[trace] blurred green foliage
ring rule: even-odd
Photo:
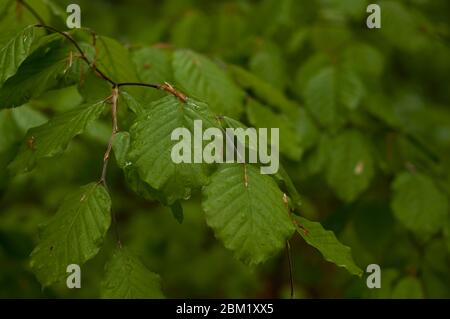
[[[118,40],[131,49],[141,81],[157,83],[174,81],[166,75],[173,74],[164,49],[188,48],[206,55],[223,68],[244,88],[247,95],[244,110],[236,110],[242,121],[256,127],[281,126],[281,151],[284,166],[301,194],[303,216],[320,221],[350,248],[358,265],[379,264],[382,270],[382,288],[370,290],[365,286],[365,278],[359,278],[323,260],[319,253],[296,237],[292,241],[293,269],[296,297],[405,298],[450,298],[450,215],[448,202],[450,191],[450,32],[449,21],[450,3],[446,0],[377,1],[381,6],[382,28],[370,30],[365,25],[367,0],[316,0],[210,1],[206,0],[128,1],[77,1],[82,7],[82,25]],[[82,289],[68,290],[63,284],[42,290],[29,267],[29,255],[37,242],[38,226],[55,213],[66,194],[91,181],[101,170],[103,152],[111,131],[107,121],[92,124],[86,133],[72,141],[63,155],[40,162],[33,172],[19,175],[10,174],[7,169],[28,129],[44,123],[48,117],[79,105],[84,98],[99,96],[102,89],[95,79],[86,78],[86,92],[80,92],[73,86],[44,94],[15,109],[0,111],[0,297],[98,297],[100,279],[104,274],[104,265],[114,247],[113,235],[95,258],[82,266]],[[251,269],[235,259],[206,225],[198,195],[183,203],[184,221],[180,224],[172,217],[170,209],[134,194],[126,184],[123,173],[113,160],[109,174],[112,203],[123,241],[154,271],[160,274],[165,295],[169,297],[289,297],[289,273],[287,256],[283,252],[260,266]],[[39,11],[45,19],[52,19],[53,13],[44,7]],[[148,99],[162,97],[161,92],[145,91]],[[74,1],[55,1],[63,8]],[[7,32],[0,30],[0,43]],[[133,77],[123,69],[125,79]],[[25,16],[29,24],[34,22],[32,17]],[[29,3],[38,6],[38,0]]]

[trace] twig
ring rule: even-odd
[[[153,84],[139,83],[129,82],[125,82],[123,83],[118,83],[117,85],[118,87],[127,86],[135,86],[148,87],[158,89],[160,89],[160,85]]]
[[[187,101],[187,96],[180,92],[175,89],[172,85],[167,82],[165,82],[165,83],[159,86],[159,89],[163,90],[177,97],[181,102],[186,103]]]
[[[108,192],[110,192],[107,184],[106,179],[107,172],[110,155],[112,149],[112,145],[115,137],[119,130],[118,126],[117,113],[119,91],[117,86],[114,86],[112,90],[112,94],[110,98],[111,107],[112,125],[112,132],[109,140],[108,145],[103,157],[103,164],[101,177],[99,182],[103,185]],[[112,222],[115,234],[117,241],[119,247],[122,248],[122,245],[118,228],[118,222],[117,224],[116,214],[112,211]]]
[[[114,86],[116,86],[116,82],[111,79],[95,66],[95,64],[90,62],[86,55],[77,42],[69,33],[60,31],[55,28],[48,26],[44,24],[38,24],[34,26],[37,27],[44,28],[46,29],[59,34],[61,35],[70,41],[76,48],[79,52],[81,56],[81,57],[88,65],[92,70],[102,78]]]
[[[124,86],[135,86],[148,87],[156,89],[163,90],[175,96],[185,104],[187,100],[187,96],[175,89],[172,85],[168,83],[160,84],[153,84],[134,82],[127,82],[117,83],[105,74],[95,65],[95,61],[90,62],[86,55],[77,42],[69,33],[60,31],[53,27],[42,24],[38,24],[34,26],[37,27],[44,28],[50,31],[57,33],[61,35],[70,41],[75,47],[80,54],[81,59],[84,60],[93,71],[106,81],[108,82],[114,87],[118,88]],[[96,38],[96,33],[91,33],[93,37],[95,44]]]
[[[103,79],[108,82],[114,87],[129,86],[138,86],[147,87],[164,90],[178,97],[181,101],[186,102],[187,98],[185,95],[173,88],[169,83],[165,83],[160,85],[156,84],[138,83],[130,82],[118,83],[113,80],[109,77],[103,72],[95,65],[95,60],[91,62],[88,58],[85,53],[81,48],[77,41],[67,32],[61,31],[53,27],[46,25],[44,20],[39,16],[35,10],[22,0],[17,0],[27,8],[36,18],[40,22],[34,27],[42,28],[55,33],[59,34],[64,37],[72,43],[80,54],[81,59],[85,61],[90,68]],[[87,28],[83,28],[92,34],[93,40],[93,45],[96,50],[96,43],[97,37],[96,33],[92,30]]]
[[[110,99],[111,103],[112,128],[112,133],[109,140],[108,145],[103,157],[103,164],[102,173],[100,181],[107,189],[106,178],[107,170],[111,151],[112,149],[112,144],[116,135],[118,131],[117,110],[119,91],[117,86],[113,86],[112,95]]]
[[[187,101],[187,96],[182,93],[174,88],[170,83],[166,82],[165,83],[160,85],[154,84],[139,83],[129,82],[125,82],[123,83],[118,83],[117,85],[118,87],[127,86],[134,86],[149,87],[165,91],[173,95],[178,98],[181,102],[186,103]]]
[[[175,96],[183,102],[186,103],[187,97],[182,93],[178,91],[171,85],[167,82],[161,85],[153,84],[128,82],[118,83],[113,80],[100,70],[96,65],[96,58],[91,62],[76,40],[67,32],[61,31],[53,27],[46,25],[44,20],[42,18],[32,7],[22,0],[17,0],[17,2],[23,5],[39,22],[35,27],[44,29],[48,32],[53,32],[59,34],[71,42],[80,54],[80,58],[85,61],[88,66],[93,72],[112,85],[112,94],[109,98],[111,103],[112,131],[108,144],[108,145],[103,157],[103,164],[101,176],[98,183],[103,185],[108,192],[109,192],[108,186],[106,180],[108,165],[114,139],[119,130],[118,125],[117,113],[119,93],[119,87],[126,86],[137,86],[148,87],[163,90]],[[118,244],[120,248],[122,247],[115,214],[113,212],[112,216],[114,227]],[[95,32],[89,29],[87,29],[91,34],[93,38],[93,45],[97,53],[96,40],[97,42],[97,36]],[[73,57],[71,51],[69,59],[70,65]]]

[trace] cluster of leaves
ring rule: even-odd
[[[2,186],[9,187],[28,172],[37,176],[52,165],[52,157],[63,158],[74,147],[95,141],[96,149],[108,143],[111,129],[106,122],[111,111],[112,86],[94,70],[93,65],[116,84],[127,82],[161,84],[169,82],[188,97],[185,101],[167,91],[135,86],[119,86],[118,115],[120,132],[112,135],[114,157],[128,188],[146,201],[170,207],[176,220],[184,223],[183,207],[200,193],[205,220],[217,238],[243,262],[250,265],[261,263],[281,251],[295,231],[308,244],[318,249],[325,259],[345,268],[352,274],[361,275],[362,271],[353,261],[349,248],[341,244],[333,233],[307,218],[323,220],[353,247],[359,264],[379,263],[383,270],[383,289],[370,296],[397,297],[448,296],[450,292],[443,282],[449,279],[450,224],[449,205],[450,180],[448,173],[450,114],[444,106],[450,101],[445,85],[450,66],[445,38],[449,36],[445,17],[431,21],[420,10],[424,6],[432,13],[443,11],[449,6],[442,1],[435,7],[415,1],[412,8],[399,2],[381,1],[383,20],[381,30],[363,29],[366,1],[265,1],[257,5],[244,1],[213,5],[206,1],[192,1],[182,5],[173,0],[157,7],[158,23],[135,33],[134,41],[148,43],[167,40],[170,44],[145,45],[126,47],[112,38],[92,35],[90,30],[82,29],[69,32],[92,64],[86,64],[72,43],[65,37],[34,26],[36,19],[19,1],[1,0],[0,7],[0,70],[0,173]],[[121,246],[108,250],[107,233],[123,223],[110,227],[116,210],[115,183],[108,188],[98,180],[103,154],[95,150],[99,165],[84,173],[85,186],[61,190],[66,194],[56,213],[41,228],[38,242],[31,255],[31,268],[41,284],[46,287],[64,280],[68,264],[84,264],[102,251],[108,252],[99,263],[106,266],[100,291],[103,297],[162,297],[159,276],[149,270],[130,249]],[[254,164],[174,164],[171,160],[171,131],[180,126],[193,131],[193,120],[202,119],[204,127],[279,127],[283,166],[276,176],[261,175]],[[48,1],[41,0],[31,3],[43,20],[62,29],[65,13]],[[362,280],[350,281],[347,295],[365,295]],[[76,160],[71,154],[69,162],[63,162],[63,172]],[[151,270],[158,261],[153,258],[149,264]],[[105,15],[102,19],[121,19]],[[88,15],[95,10],[82,9]]]
[[[182,126],[192,131],[194,120],[202,120],[205,126],[223,128],[230,124],[237,127],[246,126],[237,120],[244,110],[245,92],[223,69],[202,55],[186,49],[168,50],[145,48],[132,53],[113,39],[95,35],[95,42],[90,44],[79,30],[70,35],[57,34],[43,35],[36,30],[39,26],[30,25],[20,30],[3,44],[1,52],[2,85],[0,93],[3,108],[14,108],[55,88],[62,89],[75,85],[83,99],[83,103],[50,119],[45,124],[29,129],[14,159],[8,166],[13,174],[30,171],[43,159],[56,156],[64,151],[72,139],[83,132],[106,111],[108,103],[114,105],[111,112],[115,123],[117,104],[127,106],[132,114],[126,114],[130,118],[129,131],[113,132],[111,140],[118,165],[123,169],[131,188],[148,199],[155,200],[172,207],[175,217],[182,221],[183,215],[179,201],[190,198],[192,191],[203,188],[203,205],[207,222],[228,249],[233,250],[238,258],[249,265],[261,263],[281,249],[300,223],[292,217],[287,197],[272,177],[261,175],[256,166],[249,164],[222,164],[215,168],[202,164],[176,164],[169,158],[175,142],[171,138],[172,131]],[[111,224],[111,201],[103,175],[101,180],[82,187],[66,197],[57,212],[42,228],[39,243],[31,254],[31,267],[44,288],[66,277],[66,267],[73,263],[81,265],[96,255]],[[107,264],[102,294],[106,297],[161,297],[158,276],[150,272],[118,242],[118,250]],[[190,97],[182,98],[169,86],[160,86],[175,95],[164,97],[147,96],[137,90],[122,93],[121,84],[140,81],[153,83],[153,71],[142,76],[137,71],[133,58],[138,61],[143,58],[153,63],[161,62],[157,68],[165,68],[159,75],[164,81],[171,79],[189,95],[205,102],[199,102]],[[321,250],[330,261],[334,261],[357,275],[362,271],[353,263],[347,247],[341,245],[333,235],[329,236],[322,227],[314,226],[306,233],[307,242]],[[103,84],[113,81],[111,94]],[[73,49],[73,38],[82,51]],[[12,10],[13,2],[3,10]],[[87,87],[88,76],[94,82]],[[281,179],[291,183],[285,174]],[[297,108],[292,105],[291,110],[296,114]],[[114,98],[114,94],[118,94],[119,103]],[[110,153],[105,153],[105,163]],[[299,198],[294,189],[293,197]],[[237,68],[236,72],[247,72]],[[253,75],[244,73],[244,77]]]

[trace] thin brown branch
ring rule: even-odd
[[[115,137],[119,130],[118,126],[117,111],[118,106],[119,90],[117,86],[115,85],[112,90],[112,94],[109,100],[111,104],[112,129],[112,132],[109,140],[108,145],[103,157],[103,164],[101,177],[99,183],[103,184],[103,185],[109,193],[109,189],[106,181],[106,177],[108,168],[109,160],[111,154],[112,146]],[[119,247],[122,248],[122,245],[119,233],[117,220],[114,211],[112,214],[112,221],[115,234],[117,241]]]
[[[129,82],[125,82],[123,83],[118,83],[117,85],[118,87],[127,86],[133,86],[148,87],[158,89],[160,89],[160,85],[154,84],[139,83]]]
[[[70,41],[75,47],[80,54],[80,56],[94,72],[106,81],[113,85],[114,86],[116,86],[116,82],[114,81],[106,75],[99,69],[95,66],[95,64],[90,62],[86,55],[77,42],[68,32],[64,32],[60,31],[55,28],[48,26],[44,24],[38,24],[34,26],[36,27],[43,28],[50,31],[57,33],[61,35]]]
[[[173,86],[168,83],[165,83],[161,85],[154,84],[140,83],[129,82],[117,83],[109,77],[96,66],[95,59],[91,62],[86,55],[78,43],[68,32],[64,32],[57,29],[53,27],[46,25],[43,20],[36,17],[40,22],[40,24],[36,24],[35,27],[42,28],[55,33],[59,34],[71,42],[75,47],[79,53],[81,59],[85,61],[90,68],[98,75],[103,79],[108,82],[114,87],[118,88],[122,86],[138,86],[147,87],[164,90],[174,95],[178,98],[183,102],[187,102],[187,97],[182,93],[176,90]],[[85,29],[90,32],[93,38],[93,43],[95,50],[97,50],[96,45],[97,36],[95,32],[89,29]],[[31,7],[26,6],[26,8],[33,12]]]
[[[109,98],[111,104],[112,132],[108,144],[108,145],[103,157],[103,164],[101,176],[98,183],[103,185],[108,192],[109,192],[108,186],[106,180],[107,171],[113,143],[115,137],[119,130],[118,125],[117,113],[119,93],[119,87],[124,86],[136,86],[149,87],[162,90],[172,94],[185,103],[188,100],[186,96],[174,88],[168,82],[161,85],[129,82],[117,83],[101,71],[96,65],[97,47],[96,48],[97,37],[96,33],[90,29],[86,29],[91,33],[93,40],[93,44],[96,54],[93,61],[91,62],[76,40],[68,32],[64,32],[50,26],[46,25],[44,20],[39,15],[36,11],[23,0],[17,0],[17,3],[21,4],[40,22],[35,27],[44,29],[48,32],[53,32],[62,36],[72,43],[80,55],[80,58],[85,61],[90,69],[104,80],[108,82],[112,85],[112,94]],[[118,245],[121,249],[122,247],[115,214],[113,212],[112,217],[113,223]],[[70,54],[68,63],[71,67],[73,60],[73,54],[71,51]]]
[[[168,83],[165,83],[161,85],[153,84],[129,82],[117,83],[103,73],[95,64],[95,59],[92,63],[88,58],[77,42],[69,33],[60,31],[50,26],[38,24],[36,27],[44,28],[53,32],[57,33],[61,35],[70,41],[75,47],[79,53],[82,60],[84,60],[93,71],[106,81],[110,83],[114,87],[118,88],[124,86],[135,86],[148,87],[163,90],[168,92],[172,94],[178,98],[184,103],[187,101],[187,97],[182,93],[176,90],[173,86]],[[93,38],[94,46],[95,46],[97,35],[91,31]]]
[[[167,82],[163,83],[165,84],[159,85],[159,87],[158,88],[167,92],[170,93],[178,98],[181,102],[186,103],[187,101],[187,96],[180,92],[175,89],[172,85]]]
[[[111,151],[113,142],[116,135],[119,129],[118,128],[117,111],[119,92],[118,87],[114,86],[112,90],[112,95],[110,99],[111,106],[112,128],[112,132],[108,144],[107,148],[104,154],[103,161],[102,175],[101,176],[100,181],[107,189],[106,178],[107,170]]]
[[[134,86],[149,87],[165,91],[173,95],[178,98],[181,102],[186,103],[187,101],[187,96],[181,92],[175,89],[170,83],[166,82],[163,84],[153,84],[141,83],[129,82],[126,82],[122,83],[118,83],[117,85],[118,87],[127,86]]]
[[[36,11],[23,0],[16,0],[21,4],[39,21],[39,24],[36,24],[35,27],[42,28],[49,31],[59,34],[64,37],[72,43],[80,54],[81,59],[83,59],[94,72],[106,81],[110,83],[114,88],[118,88],[122,86],[137,86],[148,87],[163,90],[175,96],[185,103],[187,100],[187,96],[180,92],[176,90],[173,86],[166,82],[166,83],[160,85],[156,84],[138,83],[131,82],[117,83],[110,78],[99,69],[95,66],[95,59],[91,63],[85,53],[81,48],[77,41],[67,32],[61,31],[53,27],[46,25],[44,20],[39,15]],[[83,28],[92,34],[93,40],[93,45],[96,51],[97,50],[96,45],[97,38],[97,34],[92,30],[88,28]]]

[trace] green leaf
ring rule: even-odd
[[[137,67],[139,71],[139,78],[143,81],[147,83],[158,83],[171,82],[173,79],[173,73],[171,61],[172,57],[171,51],[167,49],[152,47],[145,47],[138,50],[132,52],[132,58]]]
[[[111,85],[106,81],[100,77],[90,70],[84,77],[83,75],[83,80],[78,83],[78,90],[80,95],[81,95],[85,102],[93,101],[97,101],[111,94]],[[124,94],[125,93],[124,89],[120,89],[120,99]]]
[[[193,188],[197,188],[205,184],[207,180],[207,168],[205,164],[195,163],[174,163],[171,157],[172,147],[180,142],[171,140],[171,134],[175,128],[187,128],[193,137],[194,120],[202,120],[203,129],[216,126],[215,119],[208,109],[207,105],[190,99],[185,103],[171,95],[152,103],[149,111],[138,118],[130,130],[131,138],[131,145],[129,159],[137,169],[142,180],[154,188],[164,193],[167,197],[169,205],[178,199],[185,199],[189,197]],[[194,149],[192,145],[191,154],[194,155]]]
[[[299,160],[305,151],[311,147],[316,143],[318,136],[318,130],[312,119],[308,114],[304,108],[298,107],[296,111],[291,114],[277,113],[272,110],[267,106],[261,104],[257,101],[249,98],[246,107],[246,111],[249,122],[255,127],[264,128],[269,128],[269,133],[271,128],[279,128],[279,144],[280,152],[291,160]],[[270,141],[270,136],[267,140]]]
[[[14,159],[14,156],[17,151],[18,145],[25,135],[28,129],[45,123],[47,119],[42,113],[25,105],[20,107],[12,109],[5,109],[0,111],[0,188],[3,188],[9,181],[8,177],[10,173],[7,169],[8,164]]]
[[[174,81],[174,77],[172,67],[172,52],[167,49],[152,47],[146,47],[133,52],[132,53],[132,58],[137,68],[139,79],[145,83],[162,84],[166,82],[171,83]],[[143,100],[148,101],[152,101],[164,97],[166,93],[160,90],[145,89],[143,92]]]
[[[7,42],[16,34],[25,28],[29,26],[38,22],[34,16],[27,10],[18,10],[21,6],[17,4],[17,2],[13,0],[0,0],[0,30],[3,30],[0,34],[0,47]],[[32,5],[35,10],[43,19],[47,21],[48,15],[47,10],[45,6],[41,1],[35,0]]]
[[[243,104],[244,94],[233,82],[225,72],[217,65],[202,55],[193,52],[188,50],[179,50],[174,53],[173,62],[174,73],[176,82],[190,95],[207,103],[213,111],[221,115],[227,115],[238,119],[243,110]]]
[[[322,69],[330,65],[331,61],[330,62],[330,57],[325,54],[321,53],[316,53],[307,59],[299,68],[295,77],[296,88],[298,88],[298,92],[296,92],[299,97],[301,97],[300,93],[304,92],[309,81],[312,78]]]
[[[53,21],[51,22],[61,23],[65,24],[67,16],[67,13],[57,4],[54,1],[50,0],[41,0],[42,4],[43,2],[47,7],[49,11],[52,16]]]
[[[286,72],[286,66],[284,58],[280,51],[278,47],[272,44],[265,44],[264,47],[257,52],[251,58],[249,62],[249,67],[252,72],[259,77],[272,85],[276,88],[281,90],[285,88],[287,83],[288,78]]]
[[[406,277],[401,279],[393,289],[391,298],[396,299],[420,299],[424,298],[422,287],[420,281],[416,278],[410,277]]]
[[[231,2],[222,2],[217,8],[216,14],[211,15],[208,11],[209,24],[211,29],[210,31],[212,36],[206,49],[200,51],[210,51],[220,53],[221,56],[231,59],[234,57],[238,57],[245,53],[245,49],[246,41],[235,41],[239,38],[244,39],[250,38],[249,34],[251,21],[246,16],[242,15],[243,7],[240,7],[240,4]]]
[[[305,97],[306,105],[319,123],[325,126],[336,126],[338,119],[338,113],[335,95],[336,95],[336,90],[334,80],[335,72],[333,68],[324,68],[317,75],[310,79],[305,89]]]
[[[391,206],[396,217],[406,228],[420,236],[426,237],[431,236],[439,231],[446,222],[449,209],[449,205],[447,197],[438,189],[434,183],[428,176],[416,173],[401,173],[394,181],[392,185],[393,195]]]
[[[111,259],[106,266],[106,273],[101,288],[101,294],[102,298],[113,299],[148,299],[165,298],[161,290],[160,276],[148,270],[138,257],[125,248],[118,248]]]
[[[319,138],[318,142],[316,146],[305,158],[305,169],[304,174],[308,176],[314,175],[318,174],[325,169],[327,162],[331,153],[331,138],[326,134],[322,134]]]
[[[280,166],[279,170],[275,176],[284,186],[289,195],[293,202],[292,201],[292,206],[295,210],[296,209],[300,208],[301,204],[301,198],[294,184],[289,176],[283,166]]]
[[[365,190],[369,186],[374,174],[374,168],[373,157],[369,142],[362,134],[357,131],[349,130],[342,133],[332,139],[330,144],[329,161],[326,174],[328,184],[334,189],[339,198],[346,201],[352,201]]]
[[[349,46],[353,37],[352,30],[344,24],[341,24],[338,26],[331,23],[316,23],[311,26],[311,41],[314,46],[315,51],[324,52],[340,52],[344,48]]]
[[[233,119],[226,116],[215,117],[219,123],[223,133],[226,141],[224,146],[227,147],[233,145],[235,149],[239,144],[245,147],[246,151],[245,156],[247,156],[247,150],[251,150],[257,154],[258,152],[258,144],[260,143],[263,145],[269,145],[268,141],[264,139],[261,135],[255,139],[250,139],[245,136],[245,134],[240,135],[240,134],[235,135],[227,131],[227,128],[238,129],[242,129],[247,130],[249,127],[241,122]]]
[[[212,227],[217,237],[224,242],[225,247],[233,251],[237,258],[250,265],[263,262],[283,248],[287,239],[293,234],[294,227],[288,216],[288,211],[283,201],[283,194],[270,176],[260,174],[259,168],[246,164],[223,164],[211,178],[211,182],[203,189],[203,206],[206,216],[207,224]]]
[[[234,65],[229,67],[231,73],[240,86],[247,90],[252,92],[259,100],[264,101],[268,105],[274,108],[279,111],[289,115],[291,114],[295,114],[299,106],[294,102],[286,97],[282,92],[253,74],[242,68]]]
[[[54,90],[50,90],[41,95],[38,99],[31,101],[27,104],[34,108],[48,110],[48,113],[53,113],[57,114],[65,112],[75,108],[79,106],[83,103],[83,97],[79,93],[76,85],[72,85],[64,88]],[[103,98],[111,93],[109,91],[107,95],[106,93],[102,98]],[[92,102],[100,100],[98,99]]]
[[[31,51],[32,44],[35,38],[35,27],[27,27],[19,33],[3,46],[0,50],[0,88],[6,80],[17,72],[18,68],[30,53]]]
[[[140,102],[132,95],[127,92],[122,90],[120,93],[120,97],[119,104],[121,104],[121,102],[124,102],[130,110],[134,113],[138,115],[143,115],[141,114],[145,112],[145,110],[141,102]]]
[[[318,128],[310,114],[305,108],[298,108],[296,115],[294,118],[295,119],[297,135],[298,133],[300,140],[300,144],[303,152],[308,150],[318,143],[320,137]]]
[[[352,274],[361,276],[363,272],[354,262],[351,253],[351,249],[339,242],[335,235],[332,231],[326,230],[323,227],[319,222],[310,221],[302,217],[293,216],[297,231],[306,242],[320,251],[323,256],[326,260],[346,269]]]
[[[379,51],[370,45],[362,43],[357,43],[347,48],[343,54],[343,59],[346,66],[354,70],[366,79],[374,78],[378,80],[381,75],[383,71],[384,65],[384,58]]]
[[[364,88],[362,83],[356,74],[347,68],[342,68],[326,67],[321,70],[307,82],[303,93],[305,99],[306,105],[318,122],[324,126],[332,130],[340,126],[342,121],[342,115],[340,114],[346,110],[353,110],[358,107],[365,93]]]
[[[154,201],[157,200],[164,204],[167,202],[165,197],[159,192],[143,181],[141,179],[134,164],[130,161],[128,156],[130,148],[131,140],[130,134],[127,132],[118,132],[114,138],[112,146],[117,164],[124,171],[124,175],[127,183],[127,186],[137,194],[150,201]]]
[[[276,114],[269,108],[250,98],[246,106],[246,112],[250,123],[258,128],[268,128],[268,135],[267,140],[271,142],[270,133],[270,128],[279,128],[279,145],[280,151],[290,159],[295,160],[299,160],[303,151],[300,145],[300,135],[297,134],[296,127],[291,118],[283,114]]]
[[[241,128],[245,130],[249,127],[247,126],[241,122],[233,119],[226,116],[220,116],[222,117],[217,117],[217,119],[221,127],[225,132],[224,134],[231,140],[231,136],[226,132],[226,128],[232,128],[234,129]],[[248,139],[244,136],[236,136],[236,141],[241,144],[246,146],[247,149],[250,149],[256,152],[258,151],[258,140]],[[231,142],[230,140],[227,142]],[[266,143],[264,144],[267,144],[267,140]]]
[[[63,152],[71,140],[76,136],[82,133],[90,123],[94,121],[101,115],[105,108],[105,102],[101,101],[94,104],[83,105],[75,109],[57,116],[41,126],[31,129],[28,133],[15,160],[11,163],[10,168],[17,172],[22,172],[31,170],[35,166],[37,161],[46,157],[52,157]]]
[[[113,140],[112,146],[114,153],[116,161],[119,167],[123,169],[127,165],[127,161],[130,143],[130,134],[127,132],[118,132],[115,136]]]
[[[429,44],[427,37],[427,32],[420,32],[424,26],[423,18],[412,11],[410,7],[399,2],[387,1],[380,1],[379,4],[382,9],[382,26],[380,30],[381,35],[385,38],[386,42],[394,47],[408,51],[416,51],[420,49],[424,49],[427,44]]]
[[[23,106],[8,110],[3,110],[7,112],[10,111],[12,116],[13,120],[19,129],[21,134],[21,138],[23,138],[29,129],[43,124],[47,122],[48,118],[43,113],[39,111],[34,109],[27,105],[23,105]]]
[[[378,120],[384,123],[389,127],[397,129],[401,129],[401,122],[398,115],[396,111],[392,106],[390,101],[388,97],[378,94],[372,94],[369,100],[367,98],[364,104],[365,111],[367,111],[370,115],[374,117]]]
[[[137,168],[132,162],[126,162],[125,168],[123,168],[126,181],[129,188],[138,195],[145,199],[149,201],[158,201],[165,205],[169,205],[167,199],[162,192],[159,191],[152,187],[140,178]]]
[[[39,97],[42,93],[59,85],[72,83],[78,80],[79,74],[75,73],[79,70],[79,64],[83,61],[75,60],[70,67],[70,54],[74,49],[68,46],[69,44],[59,39],[43,45],[35,50],[20,66],[15,75],[9,78],[0,89],[0,108],[10,108],[20,106],[32,98]],[[84,64],[80,67],[86,68]]]
[[[128,50],[121,44],[117,41],[108,37],[100,36],[97,42],[97,47],[96,66],[114,81],[117,82],[134,82],[138,81],[137,73]]]
[[[212,26],[209,17],[201,13],[194,10],[189,10],[186,14],[179,18],[177,22],[173,27],[171,34],[171,39],[170,43],[173,43],[176,47],[187,48],[191,48],[195,50],[205,51],[211,48],[211,37],[215,31]]]
[[[44,287],[48,286],[66,276],[66,269],[68,265],[73,264],[81,265],[96,255],[101,247],[104,238],[110,225],[111,219],[110,213],[111,203],[109,195],[102,185],[96,183],[91,183],[80,188],[68,196],[64,201],[56,213],[44,227],[40,235],[40,240],[38,244],[31,254],[31,267],[38,279]]]
[[[357,75],[353,71],[348,68],[343,68],[339,69],[338,77],[336,81],[336,85],[338,86],[338,99],[339,103],[345,107],[351,110],[355,110],[359,105],[362,99],[365,94],[365,90],[363,85],[361,81]]]

